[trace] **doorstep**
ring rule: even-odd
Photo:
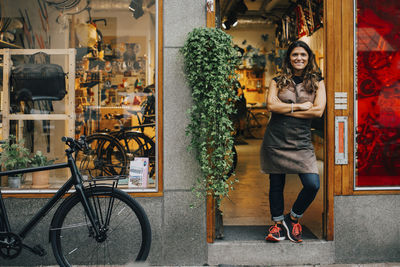
[[[306,229],[303,228],[304,236],[304,241],[301,243],[296,243],[286,240],[276,243],[265,242],[263,238],[266,230],[266,226],[224,226],[224,239],[218,240],[211,244],[208,244],[208,265],[218,265],[222,264],[231,265],[262,265],[306,265],[333,264],[335,255],[334,241],[319,240]]]

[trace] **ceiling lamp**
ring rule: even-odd
[[[133,12],[133,17],[136,19],[140,18],[144,13],[142,5],[143,4],[143,0],[132,0],[129,6],[129,10]]]
[[[232,26],[233,27],[237,26],[238,22],[236,14],[231,12],[228,16],[224,23],[223,22],[222,26],[225,30],[229,30]]]

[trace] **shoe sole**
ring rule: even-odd
[[[289,232],[289,229],[285,221],[284,222],[284,219],[282,223],[286,231],[286,234],[290,241],[297,243],[299,243],[303,241],[302,239],[301,239],[297,241],[292,238]]]
[[[273,236],[269,235],[264,239],[267,241],[273,242],[277,242],[285,240],[285,236],[277,238]]]

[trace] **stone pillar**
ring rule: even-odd
[[[206,225],[206,214],[204,202],[195,198],[191,188],[199,174],[197,163],[193,152],[188,152],[187,147],[190,140],[184,132],[189,121],[187,111],[191,104],[191,91],[187,85],[183,71],[183,57],[178,51],[183,45],[187,35],[193,28],[206,26],[205,0],[163,0],[163,6],[163,57],[164,61],[163,74],[163,122],[164,140],[163,158],[164,164],[163,177],[164,185],[162,239],[162,258],[160,263],[164,265],[203,265],[207,260]],[[191,203],[196,203],[196,208],[190,208]]]

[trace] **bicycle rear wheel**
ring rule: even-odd
[[[117,139],[107,134],[99,133],[85,137],[89,147],[89,151],[77,151],[76,158],[77,165],[83,175],[88,175],[91,177],[107,176],[122,175],[126,173],[127,167],[127,158],[124,149]]]
[[[263,113],[257,113],[250,119],[249,124],[249,132],[251,135],[253,137],[257,139],[262,139],[264,135],[266,128],[267,125],[269,121],[269,118],[267,114]]]
[[[146,214],[142,207],[130,196],[126,193],[118,189],[110,187],[100,186],[85,190],[88,199],[94,208],[99,220],[100,225],[99,229],[103,234],[100,238],[96,239],[92,226],[88,219],[85,211],[78,195],[74,193],[62,203],[55,213],[51,224],[50,233],[50,239],[54,255],[60,266],[74,266],[78,265],[89,266],[122,265],[136,261],[146,261],[149,252],[151,243],[151,228]]]

